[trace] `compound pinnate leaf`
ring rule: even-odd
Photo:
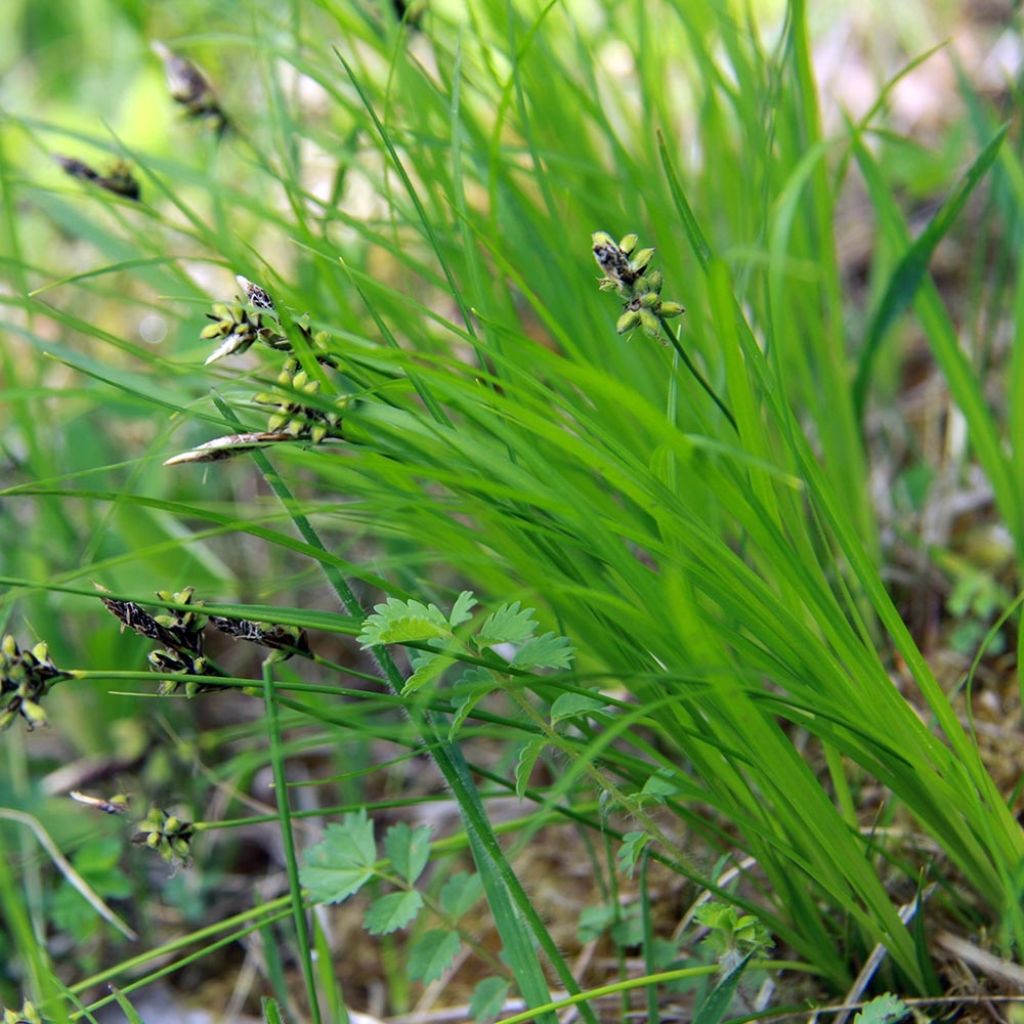
[[[385,849],[394,869],[408,885],[413,885],[427,864],[430,852],[431,830],[425,826],[410,827],[407,823],[400,823],[391,827],[385,835]]]
[[[332,824],[327,827],[322,841],[309,849],[304,856],[300,879],[316,902],[332,903],[339,902],[356,892],[373,877],[376,858],[376,845],[373,834],[373,822],[368,820],[365,810],[345,815],[342,824]]]
[[[364,926],[371,935],[384,935],[405,927],[416,917],[423,905],[423,898],[417,890],[391,893],[374,901],[367,911],[364,920]]]
[[[409,956],[408,970],[411,978],[426,983],[439,979],[458,954],[461,947],[461,941],[457,933],[443,929],[434,929],[425,933],[413,946]]]

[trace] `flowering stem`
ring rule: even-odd
[[[270,754],[277,799],[282,842],[283,842],[296,937],[299,948],[302,972],[307,992],[310,1013],[314,1024],[321,1024],[321,1015],[316,986],[313,975],[310,945],[309,925],[303,900],[292,827],[292,814],[289,804],[289,793],[285,774],[280,729],[271,657],[262,662],[262,673],[267,726],[270,742]]]
[[[690,358],[676,335],[669,327],[664,318],[659,317],[659,321],[665,333],[682,361],[692,376],[725,416],[734,430],[739,433],[737,422],[733,414],[718,395]]]

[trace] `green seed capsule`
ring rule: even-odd
[[[634,270],[638,272],[642,271],[646,268],[654,254],[655,250],[652,248],[645,248],[636,253],[631,261],[631,265]]]
[[[659,322],[656,316],[647,309],[641,309],[638,313],[640,324],[644,331],[651,337],[657,337],[659,333]]]
[[[640,324],[640,312],[633,310],[628,310],[619,317],[616,326],[617,333],[622,334],[626,333],[636,327]]]

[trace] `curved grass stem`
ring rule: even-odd
[[[676,333],[671,330],[663,317],[658,317],[660,324],[667,337],[686,368],[700,386],[724,415],[736,433],[739,433],[737,422],[732,412],[716,392],[691,359],[681,343]]]

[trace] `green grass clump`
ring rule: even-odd
[[[437,5],[398,20],[390,4],[185,5],[175,14],[102,3],[105,35],[121,42],[113,69],[83,65],[80,100],[54,89],[53,110],[21,105],[2,128],[5,260],[2,450],[6,462],[2,616],[15,634],[0,715],[52,720],[74,756],[116,754],[143,798],[135,840],[215,884],[237,871],[224,843],[203,854],[205,837],[234,828],[275,828],[287,889],[210,923],[179,894],[184,936],[168,939],[139,919],[143,952],[97,930],[84,979],[41,947],[53,919],[46,868],[21,832],[0,828],[0,840],[21,855],[24,889],[5,866],[0,894],[22,974],[0,978],[5,993],[21,988],[57,1019],[98,1006],[259,933],[266,1019],[345,1019],[347,998],[334,972],[329,917],[308,907],[363,895],[395,1013],[413,1006],[413,982],[447,980],[462,949],[472,951],[475,1016],[496,1018],[513,988],[537,1017],[553,1020],[556,987],[593,1022],[601,997],[647,983],[653,995],[699,984],[701,1024],[727,1015],[743,973],[796,971],[841,994],[878,947],[887,953],[882,985],[929,996],[941,990],[925,920],[933,903],[971,932],[993,925],[1001,954],[1020,953],[1023,840],[1010,793],[998,786],[887,586],[892,544],[872,496],[873,410],[897,395],[895,343],[908,313],[943,378],[1019,568],[1024,551],[1024,345],[1016,258],[1022,173],[1015,133],[962,81],[971,156],[929,158],[943,201],[915,238],[903,213],[899,162],[914,145],[888,128],[885,100],[826,135],[802,0],[771,33],[715,3]],[[579,922],[619,950],[622,977],[575,978],[561,936],[516,855],[557,828],[591,856],[597,908]],[[987,322],[1011,325],[1006,350],[972,360],[928,266],[980,199],[1001,211],[1002,285],[975,294]],[[8,801],[76,848],[98,827],[39,788],[31,738],[8,733]],[[836,246],[837,206],[856,187],[877,225],[864,312],[858,314]],[[649,869],[684,884],[707,944],[656,919]],[[449,793],[460,821],[443,835],[382,816]],[[27,637],[47,639],[45,684],[26,691]],[[302,811],[297,767],[316,761],[320,795]],[[56,83],[67,43],[56,35],[37,63]],[[88,893],[126,899],[106,860]],[[108,77],[124,88],[103,110],[83,104]],[[511,794],[523,803],[512,825],[499,823],[491,801]],[[647,982],[626,979],[625,950],[641,948]],[[433,792],[417,792],[413,758],[431,761]],[[274,778],[271,804],[249,794],[262,768]],[[147,657],[166,699],[148,711]],[[186,118],[177,121],[159,83],[164,74]],[[634,918],[621,909],[620,886],[636,892]],[[137,875],[132,911],[144,918],[145,890]]]

